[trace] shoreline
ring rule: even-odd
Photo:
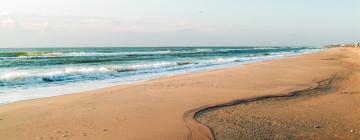
[[[2,105],[20,102],[30,100],[42,99],[67,95],[76,94],[95,91],[113,87],[118,86],[128,86],[154,80],[173,77],[178,76],[190,75],[199,73],[215,71],[238,67],[249,64],[256,63],[271,61],[281,59],[286,59],[292,57],[314,53],[318,53],[327,49],[320,48],[315,50],[302,52],[291,54],[276,56],[265,56],[261,57],[251,60],[240,62],[234,62],[226,64],[222,64],[193,69],[186,71],[180,71],[169,73],[164,73],[157,75],[147,77],[149,78],[128,81],[126,82],[115,82],[118,80],[109,80],[111,79],[96,81],[86,81],[86,83],[74,83],[67,85],[61,85],[45,87],[36,87],[18,92],[11,91],[12,96],[24,96],[25,91],[27,96],[35,94],[29,97],[24,97],[23,99],[19,99],[15,100],[10,97],[7,97],[9,93],[3,93],[5,97],[10,98],[6,101],[0,101],[0,105]],[[43,90],[51,90],[55,93],[49,94]],[[89,90],[88,86],[93,86]],[[73,91],[74,88],[77,88],[77,90]],[[100,85],[95,85],[100,83]]]
[[[146,139],[150,137],[161,139],[186,139],[191,138],[196,139],[198,129],[193,130],[183,121],[188,119],[194,109],[200,106],[212,105],[227,102],[237,99],[241,100],[265,96],[274,96],[279,93],[287,93],[308,88],[318,81],[325,79],[335,73],[344,70],[340,62],[331,60],[331,58],[344,56],[348,50],[344,50],[340,49],[330,49],[314,53],[262,62],[249,64],[207,72],[202,72],[157,79],[129,85],[112,87],[78,94],[72,94],[54,97],[24,101],[2,105],[0,105],[0,119],[3,124],[0,128],[0,137],[11,139],[14,134],[18,139],[33,138],[49,139],[54,138],[61,139],[65,137],[69,139],[115,139],[120,137],[126,139]],[[320,73],[315,76],[309,76],[316,71]],[[42,117],[41,114],[47,114]],[[101,114],[107,114],[102,117]],[[258,89],[259,86],[264,88]],[[22,130],[14,132],[18,129]],[[211,138],[207,135],[207,139]]]

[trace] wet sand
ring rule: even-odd
[[[312,88],[293,92],[285,96],[262,98],[255,98],[250,101],[238,101],[231,104],[220,105],[216,107],[207,109],[197,113],[195,119],[210,128],[212,134],[217,140],[254,139],[320,139],[328,140],[331,139],[353,139],[355,140],[360,138],[360,69],[360,61],[347,56],[344,56],[336,59],[342,61],[343,65],[347,67],[347,69],[334,75],[328,79],[323,81],[319,81],[317,85]],[[352,55],[360,58],[360,49],[357,50],[353,49]]]
[[[6,140],[50,139],[103,140],[117,140],[121,139],[130,140],[155,139],[165,140],[186,139],[212,139],[213,135],[208,128],[194,120],[194,116],[197,112],[210,107],[236,100],[252,99],[264,96],[287,95],[292,92],[311,88],[319,81],[326,80],[340,73],[345,73],[349,68],[348,60],[356,61],[360,59],[359,50],[348,48],[336,48],[316,53],[282,59],[250,64],[208,72],[202,72],[160,79],[129,85],[112,87],[89,92],[19,102],[4,105],[0,105],[0,138]],[[359,117],[349,116],[347,121],[355,123]],[[232,114],[222,113],[221,117],[233,118]],[[210,116],[203,114],[205,120],[215,120]],[[323,111],[331,114],[338,113],[330,109]],[[308,98],[314,100],[314,104],[322,100],[315,98]],[[221,123],[214,123],[217,125],[226,125]],[[215,112],[223,108],[208,112]],[[356,80],[351,84],[356,85]],[[251,134],[248,133],[250,139]]]

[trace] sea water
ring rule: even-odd
[[[28,48],[24,49],[16,48],[0,49],[0,103],[6,103],[23,100],[46,97],[91,90],[111,86],[147,80],[157,78],[189,73],[191,72],[209,70],[244,63],[249,63],[287,56],[311,52],[319,50],[319,48],[301,47],[140,47],[128,48],[120,47],[118,48]]]

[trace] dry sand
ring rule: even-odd
[[[19,102],[0,106],[0,140],[58,139],[95,140],[130,140],[155,139],[164,140],[187,139],[213,139],[212,134],[208,128],[193,119],[196,112],[218,104],[240,99],[249,99],[262,96],[286,95],[294,91],[312,88],[319,81],[331,78],[335,75],[340,75],[352,69],[352,76],[358,76],[355,71],[359,69],[355,63],[360,59],[360,51],[352,48],[336,48],[317,53],[283,59],[245,65],[226,69],[185,75],[159,79],[131,85],[111,87],[90,92],[40,99]],[[359,121],[359,96],[356,91],[358,79],[353,77],[349,78],[344,74],[347,82],[339,81],[336,90],[346,91],[347,94],[329,94],[329,96],[320,95],[315,97],[310,97],[280,101],[270,102],[271,106],[267,109],[262,102],[249,105],[258,107],[244,107],[240,104],[233,107],[207,110],[196,115],[201,121],[222,126],[215,129],[210,125],[214,132],[227,133],[228,122],[220,123],[216,119],[220,117],[229,118],[231,123],[234,118],[255,115],[265,116],[264,123],[273,122],[290,122],[294,122],[294,127],[289,132],[297,131],[297,127],[308,127],[307,123],[313,125],[312,121],[317,122],[320,128],[328,128],[324,123],[336,121],[340,123],[330,124],[335,126],[339,125],[353,129],[354,135],[359,133],[355,126]],[[306,132],[314,133],[320,137],[322,134],[335,135],[334,133],[323,129],[316,129],[317,131],[305,130],[298,133]],[[243,121],[238,124],[243,124],[252,129],[257,129],[253,121]],[[236,129],[247,131],[242,125],[238,125],[235,129],[229,129],[229,133],[235,134]],[[275,130],[268,134],[266,129],[260,133],[266,132],[262,137],[278,135]],[[227,134],[220,134],[223,139],[236,139],[237,135],[224,136]],[[232,114],[232,112],[241,112],[237,110],[246,110],[249,114]],[[301,108],[302,103],[308,106],[316,106],[309,110]],[[293,111],[300,111],[301,115],[294,115]],[[229,114],[220,111],[230,109]],[[277,108],[282,104],[289,107]],[[270,109],[278,109],[279,114]],[[344,133],[334,129],[330,129],[338,133]],[[255,112],[250,111],[254,108],[259,110]],[[303,119],[304,123],[295,121]],[[248,132],[249,139],[253,135]],[[350,126],[346,124],[355,124]],[[311,125],[309,129],[313,130]]]
[[[264,98],[255,98],[250,101],[240,100],[231,104],[225,104],[209,109],[197,113],[195,119],[209,127],[217,140],[224,140],[247,139],[251,140],[258,139],[319,139],[328,140],[332,139],[355,140],[360,139],[360,60],[360,49],[344,49],[340,51],[347,51],[348,54],[341,57],[332,58],[332,60],[341,61],[347,69],[334,75],[328,79],[321,81],[314,87],[307,89],[293,92],[288,96]]]

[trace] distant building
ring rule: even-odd
[[[339,47],[355,47],[360,48],[360,42],[355,42],[357,43],[342,44],[338,45],[330,45],[324,46],[328,48]]]

